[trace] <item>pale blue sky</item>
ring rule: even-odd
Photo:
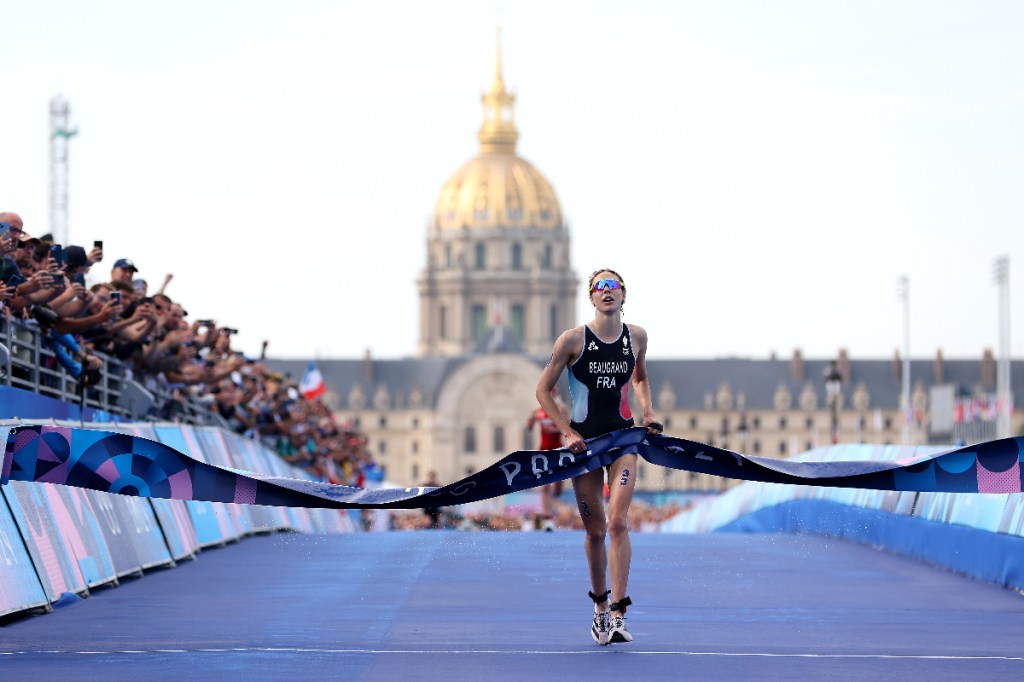
[[[80,133],[71,144],[70,241],[105,240],[108,259],[131,256],[151,283],[174,271],[170,292],[196,317],[214,317],[241,330],[241,347],[253,353],[267,337],[274,356],[397,357],[414,353],[418,323],[417,273],[423,266],[427,219],[444,180],[475,153],[481,93],[491,80],[496,22],[504,27],[505,81],[518,96],[519,152],[551,179],[572,226],[574,270],[584,278],[594,267],[615,267],[631,288],[626,320],[648,327],[653,357],[787,356],[797,347],[807,356],[826,357],[846,346],[854,357],[889,357],[903,341],[897,278],[911,278],[911,345],[914,356],[978,357],[997,342],[997,315],[991,261],[1003,253],[1011,257],[1012,302],[1024,304],[1024,4],[1017,2],[325,2],[206,2],[7,2],[1,12],[0,71],[7,100],[0,124],[0,210],[18,210],[32,233],[48,232],[48,101],[58,91],[69,98]],[[1014,316],[1012,352],[1024,357],[1024,314]],[[590,315],[581,292],[579,321]]]

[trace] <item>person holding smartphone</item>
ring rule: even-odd
[[[586,439],[635,425],[627,399],[630,383],[643,414],[642,422],[651,434],[661,433],[663,426],[655,420],[646,363],[648,337],[643,327],[622,323],[622,309],[627,294],[623,278],[611,269],[600,269],[591,274],[588,283],[589,300],[594,309],[594,319],[588,323],[563,332],[555,342],[551,357],[542,372],[536,391],[539,404],[558,427],[568,449],[576,456],[586,456],[588,448]],[[585,549],[592,591],[588,594],[595,604],[591,630],[592,638],[600,645],[633,641],[625,623],[626,608],[632,603],[627,591],[631,552],[627,517],[636,481],[636,452],[620,456],[607,469],[610,492],[606,515],[604,495],[605,467],[573,478],[574,493],[585,531]],[[563,370],[567,371],[571,396],[571,421],[558,409],[553,392]],[[611,542],[607,548],[605,544],[608,534]]]

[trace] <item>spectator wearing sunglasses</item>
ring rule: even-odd
[[[661,433],[662,427],[655,419],[646,364],[647,334],[642,327],[622,323],[622,310],[626,297],[626,288],[622,276],[609,268],[593,272],[588,281],[589,300],[594,309],[594,319],[588,323],[563,332],[555,342],[551,358],[542,373],[536,391],[538,402],[559,429],[569,450],[577,456],[587,456],[587,439],[634,425],[627,398],[630,383],[643,414],[643,424],[651,434]],[[631,558],[628,515],[636,480],[637,453],[633,452],[621,456],[607,467],[609,495],[606,515],[604,494],[605,467],[572,479],[575,497],[585,531],[585,547],[592,590],[588,593],[595,605],[591,630],[592,638],[600,645],[629,642],[633,639],[625,625],[625,612],[631,601],[627,594],[628,575]],[[558,408],[553,393],[563,370],[567,370],[572,401],[570,420]],[[606,536],[610,536],[609,547],[605,546]]]

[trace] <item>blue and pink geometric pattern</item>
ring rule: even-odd
[[[133,496],[277,506],[339,508],[414,508],[449,506],[482,500],[581,475],[607,465],[627,453],[637,453],[654,465],[745,480],[836,487],[943,492],[1021,493],[1024,437],[995,440],[948,452],[899,461],[847,461],[805,462],[748,456],[672,436],[647,434],[644,428],[623,429],[588,440],[589,452],[575,455],[567,450],[517,451],[471,476],[438,488],[397,488],[372,490],[237,471],[206,464],[161,443],[141,437],[101,431],[38,425],[10,429],[2,464],[0,484],[9,480],[47,482]]]

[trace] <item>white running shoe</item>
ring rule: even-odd
[[[626,627],[624,616],[612,616],[609,635],[609,643],[624,643],[633,641],[633,638]]]
[[[609,635],[609,631],[610,611],[602,611],[600,612],[595,612],[593,619],[592,632],[592,636],[595,642],[602,646],[610,644]]]

